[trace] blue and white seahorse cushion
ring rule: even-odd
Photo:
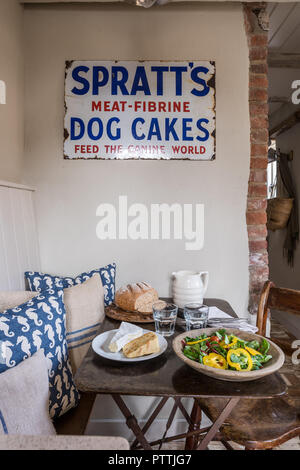
[[[45,274],[38,272],[31,272],[29,271],[25,272],[25,277],[28,281],[30,290],[39,292],[49,288],[53,289],[56,288],[68,288],[82,283],[93,276],[95,273],[99,273],[100,275],[104,291],[104,303],[106,306],[111,304],[114,300],[115,294],[115,286],[116,264],[112,263],[104,267],[85,272],[74,278],[70,277],[62,277]]]
[[[38,351],[42,348],[48,365],[50,396],[49,410],[51,418],[56,418],[78,404],[79,394],[74,383],[71,367],[69,362],[66,335],[66,315],[63,297],[63,289],[48,289],[17,307],[5,311],[0,314],[0,342],[1,346],[0,365],[0,373],[12,368]]]

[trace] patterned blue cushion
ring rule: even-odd
[[[4,361],[0,361],[0,373],[18,364],[35,353],[38,349],[43,349],[48,365],[50,395],[49,399],[50,417],[58,417],[78,404],[79,395],[73,380],[72,371],[69,363],[66,336],[66,316],[62,289],[48,289],[20,306],[7,310],[0,314],[0,342],[4,351]]]
[[[56,288],[67,288],[82,283],[91,277],[96,273],[99,273],[100,275],[104,290],[104,302],[106,306],[111,304],[114,300],[115,294],[115,284],[116,264],[114,263],[101,268],[95,269],[91,271],[82,273],[75,278],[54,276],[48,274],[44,274],[40,272],[25,272],[25,277],[28,281],[30,290],[40,292],[49,288],[53,289]]]

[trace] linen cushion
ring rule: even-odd
[[[102,450],[118,450],[123,451],[130,450],[129,442],[124,437],[108,436],[80,436],[62,435],[50,436],[46,439],[40,436],[12,436],[0,436],[0,450],[61,450],[65,451],[76,450],[93,450],[97,451]]]
[[[68,357],[68,352],[66,338],[66,316],[62,289],[58,290],[47,289],[27,302],[12,309],[6,310],[0,314],[0,341],[4,347],[4,363],[0,363],[0,374],[18,364],[35,353],[38,349],[43,349],[48,365],[50,392],[50,417],[57,417],[63,414],[78,403],[79,395],[73,380],[71,368]]]
[[[36,296],[37,294],[36,292],[24,291],[1,291],[0,294],[0,312],[4,311],[5,310],[13,308],[32,299],[32,297]]]
[[[69,353],[70,362],[72,367],[73,374],[75,374],[93,339],[96,335],[100,325],[105,315],[104,310],[104,296],[102,283],[99,274],[95,273],[91,278],[81,284],[65,289],[64,290],[64,301],[66,312],[66,335]],[[27,301],[37,295],[37,292],[23,291],[8,291],[6,292],[0,292],[0,312],[8,308],[12,308]]]
[[[83,273],[74,278],[70,277],[65,277],[53,276],[48,274],[44,274],[40,272],[33,272],[29,271],[25,272],[25,277],[28,282],[30,290],[39,292],[49,288],[67,288],[82,283],[93,276],[97,272],[100,276],[104,290],[104,302],[106,306],[111,304],[113,302],[115,294],[115,284],[116,264],[114,263],[101,268],[95,269],[91,271]]]
[[[0,434],[45,435],[55,435],[56,433],[49,415],[49,384],[47,362],[44,355],[43,350],[38,350],[34,355],[23,361],[19,365],[0,374]]]
[[[86,281],[81,284],[74,286],[64,290],[64,300],[66,309],[67,341],[72,369],[74,374],[80,365],[93,339],[96,335],[105,315],[104,310],[104,303],[103,288],[99,274],[96,274]]]

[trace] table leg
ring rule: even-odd
[[[218,433],[220,428],[239,401],[240,397],[231,398],[226,405],[214,423],[208,428],[200,430],[202,412],[196,398],[194,399],[194,403],[190,418],[188,416],[182,406],[180,398],[174,398],[175,402],[167,423],[166,429],[163,438],[157,441],[149,443],[144,434],[150,426],[159,412],[166,402],[168,400],[163,398],[152,414],[146,425],[141,429],[135,417],[129,410],[121,396],[113,393],[112,397],[116,403],[126,420],[126,424],[132,431],[136,437],[135,444],[139,443],[144,450],[152,450],[151,445],[155,445],[159,444],[161,448],[162,442],[175,440],[186,436],[186,450],[205,450],[210,442]],[[171,425],[178,407],[184,414],[189,424],[189,432],[182,435],[174,436],[170,438],[166,438],[167,432]],[[199,444],[200,434],[204,433],[206,432],[205,436]]]
[[[157,406],[151,415],[149,419],[142,429],[143,434],[145,435],[145,434],[158,415],[161,410],[169,399],[168,397],[163,397],[165,398],[162,398]],[[136,446],[138,442],[138,441],[136,438],[131,447],[131,449],[134,449]]]
[[[199,430],[201,425],[202,412],[196,400],[194,400],[193,408],[191,414],[191,424],[189,425],[188,432]],[[197,448],[198,441],[199,437],[197,436],[191,436],[186,439],[185,448],[185,450],[193,450]]]
[[[138,423],[134,415],[133,416],[123,400],[120,395],[115,395],[115,393],[112,397],[118,406],[123,415],[126,419],[126,423],[128,427],[132,430],[138,441],[141,445],[144,450],[152,450],[152,448],[145,437],[143,432]]]
[[[181,412],[183,416],[186,420],[189,425],[193,424],[190,416],[184,407],[181,401],[181,398],[179,397],[177,397],[173,399],[176,400],[177,400],[178,407]]]
[[[241,398],[237,397],[235,398],[231,398],[228,402],[225,407],[211,427],[205,436],[201,441],[198,447],[196,448],[199,450],[206,450],[208,445],[213,438],[215,437],[219,430],[222,425],[230,414],[234,408],[238,403],[240,399]]]
[[[159,449],[160,451],[163,444],[169,429],[171,426],[173,422],[178,406],[178,398],[175,398],[175,402],[172,409],[166,424],[166,428],[160,443],[159,445]]]

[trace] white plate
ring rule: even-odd
[[[122,351],[114,353],[109,350],[109,345],[114,334],[119,330],[115,329],[113,330],[107,331],[95,337],[92,343],[92,347],[95,353],[107,359],[124,362],[138,362],[148,360],[156,357],[162,354],[167,348],[168,344],[165,338],[161,335],[156,333],[158,339],[160,350],[158,353],[143,356],[135,358],[126,358]],[[144,335],[149,332],[149,330],[143,330]]]

